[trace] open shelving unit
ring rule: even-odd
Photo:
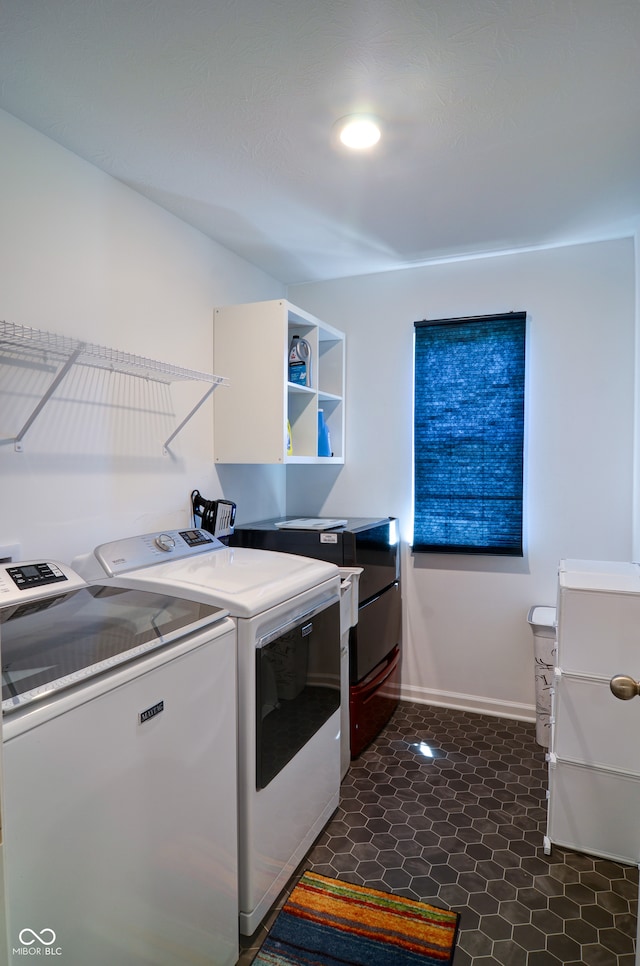
[[[74,366],[83,366],[115,372],[156,382],[168,384],[178,381],[199,381],[209,384],[206,392],[165,441],[162,450],[167,452],[171,443],[198,410],[220,385],[229,386],[228,378],[183,368],[119,350],[18,324],[0,321],[0,354],[4,363],[44,368],[52,374],[50,383],[12,441],[16,451],[21,452],[25,436],[67,375]]]
[[[345,457],[345,335],[284,299],[222,307],[214,311],[214,367],[229,373],[232,387],[229,392],[217,397],[214,404],[214,458],[217,463],[343,464]],[[311,385],[303,386],[288,381],[288,351],[294,334],[306,339],[311,347]],[[331,438],[332,456],[318,456],[318,409],[323,409]],[[287,419],[290,423],[294,454],[287,454]]]

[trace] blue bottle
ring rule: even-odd
[[[332,456],[330,437],[329,429],[324,419],[324,414],[323,409],[318,409],[318,457],[328,457]]]

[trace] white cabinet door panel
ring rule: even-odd
[[[640,779],[564,762],[558,762],[550,767],[549,837],[554,844],[625,863],[636,864],[640,858],[640,825],[638,807],[640,800]]]
[[[640,776],[640,701],[619,701],[613,697],[606,679],[598,681],[576,678],[563,674],[555,689],[555,714],[554,751],[559,758],[582,762],[589,765],[614,769]]]

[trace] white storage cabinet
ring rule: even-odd
[[[216,463],[344,463],[345,441],[345,339],[344,334],[284,300],[272,300],[216,308],[214,314],[214,362],[222,367],[231,384],[214,401],[214,457]],[[288,381],[288,358],[290,341],[295,334],[307,340],[311,347],[311,387],[299,386]],[[332,456],[318,457],[318,409],[322,409],[330,433]],[[291,427],[293,454],[287,456],[287,419]]]
[[[566,560],[560,564],[558,600],[558,647],[552,703],[552,722],[549,761],[549,810],[545,850],[549,852],[553,844],[633,865],[640,861],[640,698],[622,702],[611,693],[610,680],[615,674],[627,674],[640,679],[640,566],[630,563]]]

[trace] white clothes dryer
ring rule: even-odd
[[[117,585],[162,591],[224,606],[236,621],[238,644],[238,771],[240,932],[252,935],[339,804],[340,777],[340,577],[338,567],[323,561],[275,552],[227,547],[204,530],[193,529],[136,536],[97,547],[94,553],[74,560],[73,565],[87,580],[109,576]]]

